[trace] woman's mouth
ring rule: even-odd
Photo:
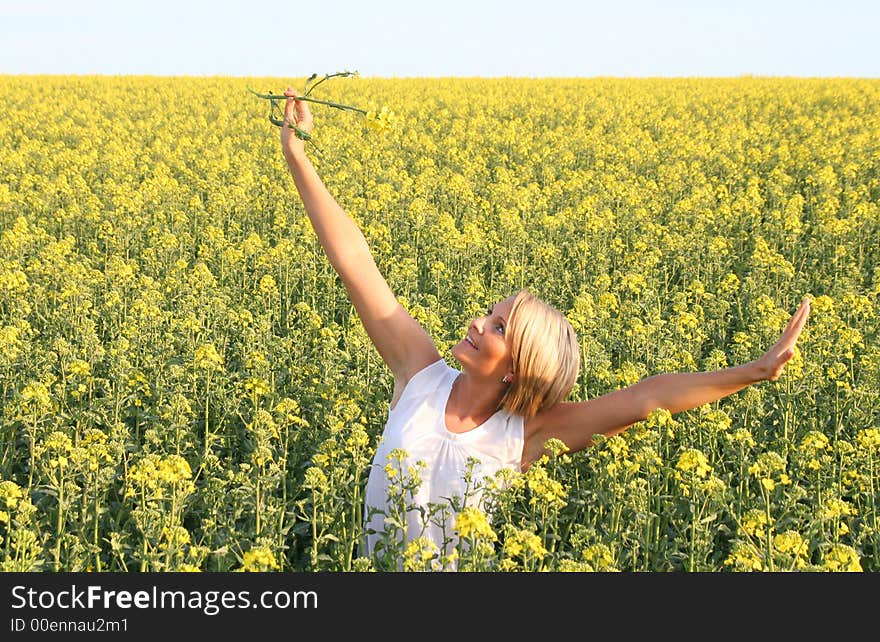
[[[473,349],[478,350],[478,349],[472,341],[469,336],[466,336],[465,338],[465,342],[469,344]]]

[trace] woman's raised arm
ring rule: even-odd
[[[530,462],[542,456],[544,442],[551,437],[560,438],[573,452],[591,446],[594,434],[613,435],[648,417],[653,410],[664,408],[673,414],[698,407],[730,395],[750,385],[766,380],[775,381],[780,375],[785,365],[794,356],[794,347],[809,314],[810,308],[809,300],[805,298],[778,340],[762,357],[746,364],[709,372],[665,373],[648,377],[632,385],[583,402],[557,404],[536,416],[527,435],[524,461]]]
[[[441,357],[429,335],[397,300],[379,271],[363,234],[356,224],[339,205],[326,188],[306,154],[304,141],[298,138],[288,124],[293,123],[308,134],[313,128],[313,118],[305,101],[295,101],[296,92],[289,88],[284,93],[289,97],[285,109],[285,121],[281,129],[282,151],[311,223],[330,262],[341,278],[365,329],[383,360],[393,372],[395,380],[395,399],[413,374]]]

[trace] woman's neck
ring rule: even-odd
[[[462,422],[471,420],[476,424],[483,423],[499,409],[504,390],[501,385],[496,386],[484,380],[478,380],[462,371],[453,382],[446,409],[447,414]]]

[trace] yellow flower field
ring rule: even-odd
[[[389,284],[447,358],[475,313],[524,286],[565,312],[580,337],[583,367],[571,398],[587,399],[661,372],[722,368],[756,358],[773,342],[805,295],[812,299],[812,313],[783,376],[675,417],[662,412],[587,451],[567,455],[563,443],[526,473],[489,481],[488,506],[458,516],[465,545],[448,560],[419,540],[399,546],[397,558],[361,559],[363,489],[394,384],[309,226],[263,102],[246,89],[276,93],[305,79],[206,77],[0,76],[0,406],[0,571],[424,570],[456,563],[461,571],[880,571],[880,304],[880,80],[733,77],[729,78],[632,79],[338,78],[323,84],[315,95],[368,110],[368,117],[315,104],[314,163],[332,194],[361,227]],[[419,481],[419,469],[398,470],[400,510]]]

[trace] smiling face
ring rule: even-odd
[[[483,316],[478,317],[472,321],[464,338],[451,349],[452,356],[466,369],[474,375],[497,379],[499,383],[503,377],[511,372],[512,364],[509,343],[505,335],[511,310],[515,299],[515,294],[490,307]]]

